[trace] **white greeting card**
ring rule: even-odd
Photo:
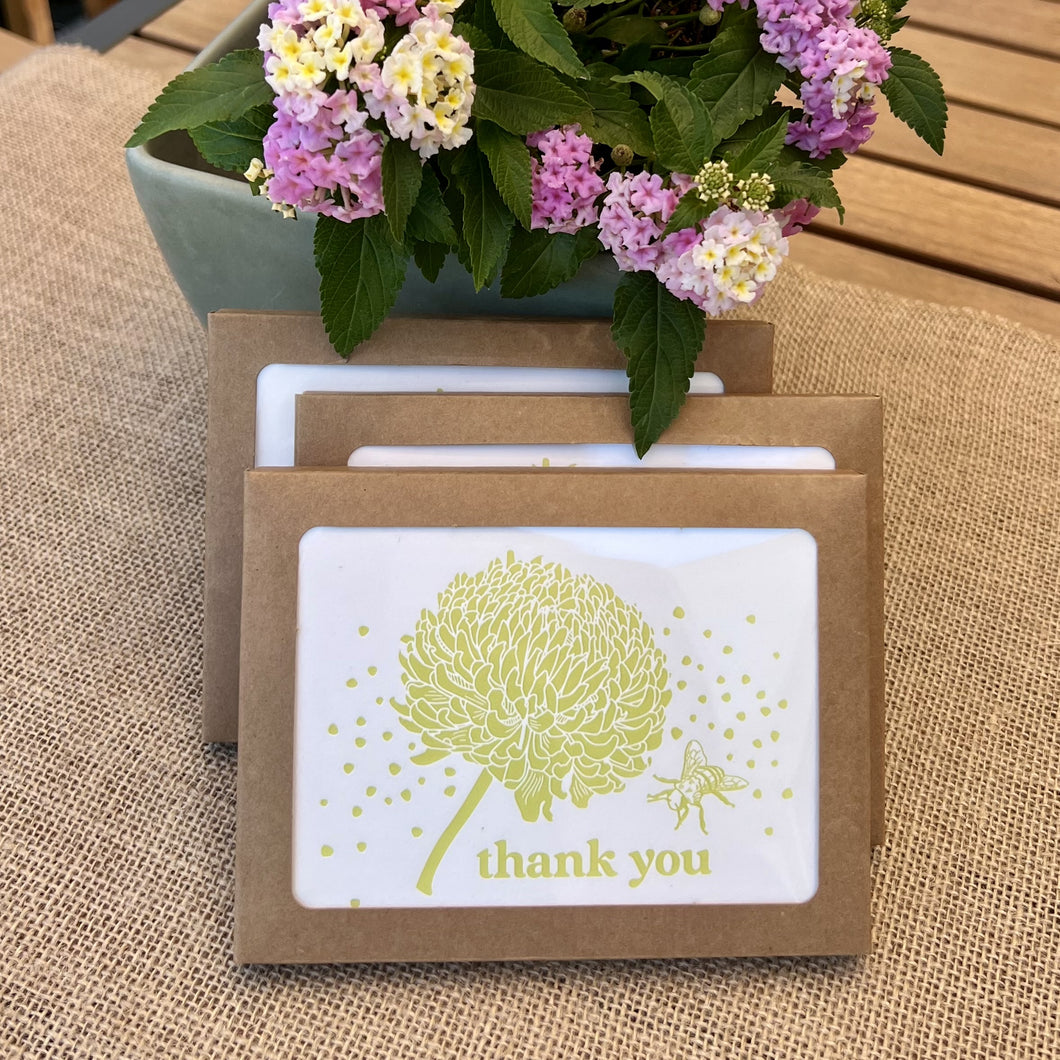
[[[656,444],[640,459],[629,444],[602,443],[594,444],[542,444],[483,445],[360,446],[351,453],[348,462],[349,467],[564,467],[598,468],[611,467],[654,469],[659,468],[711,468],[716,469],[835,470],[835,459],[825,448],[813,446],[787,446]]]
[[[311,392],[370,393],[581,393],[585,394],[624,393],[629,389],[626,372],[616,369],[383,365],[335,364],[296,364],[276,363],[265,366],[257,375],[255,430],[255,467],[285,467],[294,465],[296,412],[295,401],[297,394]],[[697,372],[691,377],[689,394],[720,394],[725,390],[719,377],[712,372]]]
[[[299,904],[316,909],[507,906],[792,904],[809,901],[818,887],[818,744],[817,545],[804,529],[318,527],[304,533],[299,544],[293,807],[292,890]]]

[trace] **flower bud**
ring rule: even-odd
[[[862,0],[856,19],[857,24],[865,26],[877,34],[885,44],[892,35],[891,26],[893,14],[888,0]]]
[[[699,12],[699,20],[702,25],[707,26],[712,26],[720,22],[722,15],[720,11],[715,10],[708,5],[704,5]]]
[[[634,153],[631,147],[625,144],[618,144],[613,149],[611,153],[611,158],[615,165],[623,168],[629,166],[632,162],[634,157]]]
[[[705,204],[714,205],[726,201],[733,195],[733,181],[731,169],[725,160],[711,161],[707,160],[693,178],[693,182],[698,196]]]
[[[738,204],[743,210],[767,211],[775,191],[775,186],[768,174],[755,172],[751,174],[746,178],[738,181],[736,187]]]
[[[563,25],[566,30],[571,33],[581,33],[585,28],[587,21],[587,14],[585,8],[574,7],[567,10],[562,19]]]

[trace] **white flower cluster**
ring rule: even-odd
[[[358,0],[305,0],[296,7],[299,32],[295,24],[279,20],[261,26],[258,45],[266,55],[266,81],[277,94],[308,94],[316,89],[333,73],[340,82],[349,80],[352,69],[372,62],[384,46],[384,28],[378,13],[365,11]]]
[[[365,93],[365,105],[374,118],[383,116],[392,135],[409,142],[424,160],[432,156],[441,148],[450,149],[462,146],[472,137],[468,124],[475,93],[473,52],[467,41],[452,32],[452,18],[445,12],[457,6],[451,2],[446,4],[429,4],[384,61],[379,75],[361,86]]]
[[[754,302],[761,292],[762,286],[772,280],[788,250],[788,242],[774,213],[736,211],[723,207],[711,214],[702,231],[687,230],[670,237],[674,244],[656,269],[656,276],[678,297],[689,298],[712,316],[740,304]]]

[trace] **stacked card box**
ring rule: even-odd
[[[868,949],[870,846],[883,836],[882,413],[877,398],[771,396],[772,326],[712,321],[685,408],[643,462],[632,453],[623,362],[603,321],[393,319],[347,363],[338,361],[314,315],[221,312],[210,317],[205,739],[240,742],[235,953],[240,962],[523,959],[853,953]]]

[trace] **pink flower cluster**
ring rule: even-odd
[[[473,52],[465,40],[453,32],[452,13],[463,0],[432,0],[420,6],[421,0],[277,0],[268,7],[269,21],[260,27],[258,42],[264,57],[265,79],[275,93],[275,120],[263,140],[264,164],[256,159],[245,174],[285,216],[293,216],[295,207],[349,221],[383,212],[381,170],[384,136],[365,127],[369,118],[385,118],[389,135],[408,141],[425,159],[442,147],[454,148],[472,136],[467,124],[474,95]],[[388,47],[386,18],[404,29]]]
[[[318,102],[313,117],[305,121],[292,111],[288,103],[297,101],[298,97],[277,97],[276,118],[265,136],[263,145],[265,166],[272,171],[265,188],[265,195],[273,202],[350,221],[380,213],[384,208],[381,177],[382,137],[362,127],[368,115],[358,109],[356,92],[338,90]]]
[[[599,162],[592,156],[593,141],[581,132],[578,124],[531,134],[526,141],[533,152],[531,160],[532,197],[531,229],[545,228],[549,233],[574,233],[598,220],[596,200],[606,186],[598,174]]]
[[[857,26],[851,17],[856,0],[755,0],[763,49],[777,56],[778,64],[791,71],[797,71],[806,79],[799,89],[804,109],[804,118],[789,125],[788,141],[820,159],[833,150],[856,151],[870,136],[876,115],[872,105],[873,87],[885,81],[891,62],[889,53],[873,30]],[[706,0],[711,8],[718,11],[736,0]],[[739,0],[741,7],[748,8],[748,0]]]
[[[805,80],[799,90],[804,109],[804,119],[790,124],[787,141],[808,152],[811,157],[822,158],[834,149],[852,153],[870,137],[876,114],[872,106],[875,87],[884,81],[891,64],[890,55],[874,31],[857,26],[850,17],[855,0],[756,0],[764,50],[777,55],[777,61],[786,69],[799,72]]]
[[[772,212],[742,211],[723,204],[699,225],[663,236],[668,221],[683,194],[694,185],[690,175],[673,174],[669,182],[644,172],[635,175],[614,173],[609,177],[599,222],[601,243],[611,252],[622,271],[650,271],[678,298],[690,300],[712,316],[736,305],[756,301],[765,283],[772,279],[788,247],[781,229],[781,215]]]
[[[612,254],[622,271],[654,271],[663,252],[662,234],[681,197],[692,185],[691,177],[674,173],[671,183],[665,183],[661,175],[644,172],[629,175],[613,172],[608,179],[606,187],[608,192],[599,216],[600,241]]]
[[[664,252],[655,271],[657,277],[675,297],[689,300],[712,316],[742,304],[751,304],[759,298],[766,283],[773,279],[789,248],[777,215],[771,212],[743,211],[721,206],[696,228],[681,230],[664,240]]]

